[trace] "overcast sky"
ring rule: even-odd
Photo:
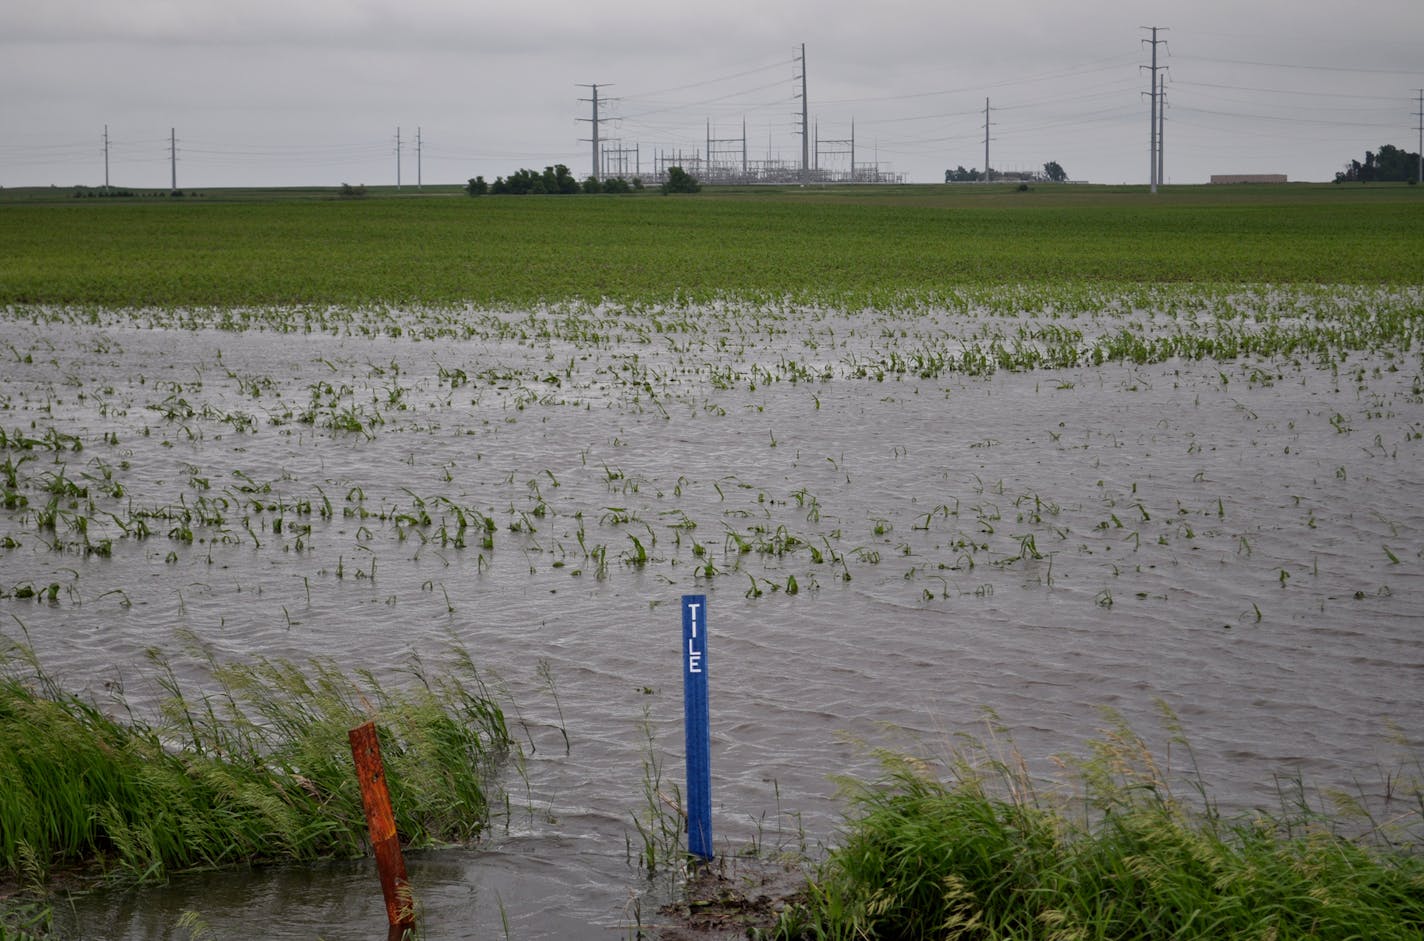
[[[109,177],[114,186],[168,187],[170,127],[175,129],[178,186],[395,184],[398,126],[403,184],[454,182],[562,162],[582,178],[591,170],[589,83],[600,84],[600,134],[633,149],[645,171],[658,151],[705,152],[708,122],[718,140],[746,138],[750,159],[800,160],[798,55],[804,42],[813,137],[855,141],[855,159],[919,182],[941,181],[945,168],[984,166],[984,99],[990,102],[990,165],[999,170],[1032,170],[1054,159],[1075,179],[1104,183],[1148,181],[1150,47],[1143,26],[1160,26],[1159,64],[1166,67],[1165,177],[1168,183],[1204,183],[1211,173],[1287,173],[1292,180],[1328,180],[1343,163],[1385,143],[1416,151],[1420,87],[1424,89],[1424,0],[1377,0],[1361,5],[1319,0],[1248,0],[1020,2],[725,0],[708,4],[622,0],[523,4],[423,0],[8,0],[0,29],[0,182],[2,186],[104,183],[103,127],[109,126]],[[823,165],[844,164],[843,145],[823,144]]]

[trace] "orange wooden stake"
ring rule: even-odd
[[[349,732],[349,739],[359,782],[374,855],[376,859],[390,926],[389,938],[399,938],[414,927],[412,896],[396,829],[375,726],[369,722]]]

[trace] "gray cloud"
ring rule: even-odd
[[[0,48],[0,185],[102,182],[101,130],[110,125],[115,181],[141,187],[167,183],[167,129],[178,128],[181,186],[394,181],[396,125],[405,142],[421,127],[425,180],[450,182],[558,161],[588,172],[586,82],[604,83],[606,134],[641,152],[705,147],[706,123],[734,135],[746,119],[749,151],[791,159],[799,156],[793,55],[806,42],[812,118],[824,136],[844,137],[855,121],[858,162],[873,159],[918,181],[935,181],[947,166],[983,164],[983,99],[992,99],[991,160],[999,169],[1032,169],[1053,158],[1077,177],[1100,182],[1144,182],[1148,163],[1144,23],[1166,26],[1168,181],[1201,182],[1212,172],[1285,172],[1298,179],[1328,179],[1341,163],[1387,141],[1414,149],[1415,96],[1424,76],[1415,36],[1424,35],[1424,7],[1415,0],[1380,0],[1365,18],[1323,2],[1248,3],[1207,0],[1193,4],[1106,2],[951,5],[938,2],[721,4],[694,12],[664,3],[480,5],[439,0],[216,3],[209,0],[113,0],[104,4],[50,0],[10,13]],[[414,150],[403,154],[403,172],[413,176]]]

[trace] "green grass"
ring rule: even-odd
[[[1189,800],[1174,793],[1170,772],[1158,764],[1144,742],[1118,723],[1095,743],[1070,792],[1046,794],[1036,791],[1019,759],[963,752],[944,779],[929,765],[902,757],[887,757],[884,779],[855,789],[849,832],[781,922],[780,937],[815,939],[1124,939],[1230,938],[1407,939],[1424,934],[1424,857],[1419,853],[1424,804],[1418,781],[1389,798],[1380,817],[1372,817],[1362,801],[1340,796],[1331,812],[1316,812],[1296,797],[1283,797],[1280,813],[1229,819],[1218,813],[1197,783]]]
[[[200,666],[213,682],[212,692],[199,696],[184,690],[169,663],[156,652],[150,654],[164,695],[160,717],[150,721],[135,716],[122,698],[103,705],[62,690],[26,647],[7,642],[0,654],[0,849],[0,882],[40,890],[59,871],[137,881],[157,880],[175,871],[265,862],[362,855],[366,848],[366,823],[346,732],[371,718],[377,721],[399,833],[408,845],[470,840],[489,824],[491,809],[490,773],[511,745],[503,714],[488,694],[467,655],[457,651],[454,671],[434,677],[414,662],[410,689],[390,690],[367,673],[352,679],[328,661],[221,663],[195,647]]]
[[[961,286],[1059,284],[1143,285],[1164,282],[1418,284],[1418,259],[1424,244],[1420,188],[1311,186],[1170,188],[1155,198],[1133,188],[1041,187],[1022,194],[1011,187],[912,187],[711,191],[694,197],[462,197],[451,193],[336,199],[305,191],[279,199],[246,192],[223,198],[10,202],[0,205],[0,303],[13,305],[202,306],[317,304],[527,305],[544,301],[664,302],[730,296],[752,300],[790,298],[839,305],[885,304],[904,297],[934,300]]]

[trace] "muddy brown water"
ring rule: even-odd
[[[663,886],[640,875],[634,816],[644,813],[645,761],[660,761],[668,790],[681,776],[680,594],[708,593],[716,841],[726,852],[832,844],[841,821],[834,776],[874,776],[877,745],[947,753],[962,735],[984,736],[989,713],[1040,774],[1053,773],[1052,755],[1081,752],[1111,709],[1160,745],[1159,701],[1179,717],[1211,794],[1227,808],[1275,807],[1277,776],[1378,796],[1384,774],[1417,754],[1421,726],[1424,418],[1418,354],[1357,353],[1338,361],[1171,362],[1015,373],[853,378],[854,365],[895,346],[905,315],[837,314],[803,331],[737,327],[736,317],[666,336],[413,338],[123,326],[123,319],[9,312],[0,320],[0,426],[29,434],[52,428],[83,440],[83,451],[33,451],[19,474],[122,481],[124,494],[95,501],[122,521],[139,511],[226,498],[226,518],[179,542],[157,520],[148,539],[125,538],[119,523],[96,513],[86,536],[113,539],[111,556],[84,555],[64,521],[49,548],[24,510],[0,518],[15,547],[0,551],[0,586],[60,584],[58,601],[0,600],[13,637],[22,623],[41,658],[69,686],[102,696],[116,682],[141,710],[155,695],[143,651],[156,646],[183,660],[178,632],[189,629],[224,658],[324,656],[392,678],[412,652],[438,667],[456,637],[517,702],[525,760],[504,775],[512,810],[478,846],[414,853],[408,861],[429,938],[620,937],[654,921]],[[179,915],[195,911],[217,936],[357,938],[381,930],[384,909],[369,861],[184,875],[161,887],[86,894],[60,913],[77,937],[125,939],[181,937]],[[484,511],[498,523],[493,550],[440,546],[438,497]],[[332,519],[247,512],[242,501],[321,499],[333,501]],[[420,501],[436,520],[424,528],[342,514],[352,506],[393,517]],[[326,427],[344,415],[366,423],[362,432]]]

